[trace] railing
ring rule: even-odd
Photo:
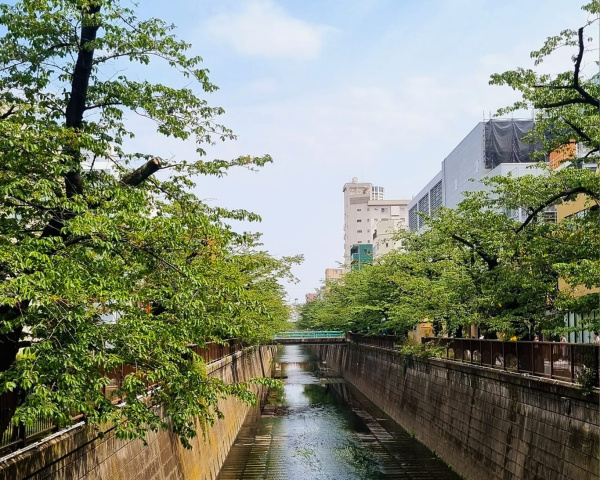
[[[370,336],[364,335],[348,332],[346,335],[347,340],[356,343],[382,348],[391,349],[395,349],[396,345],[400,344],[404,340],[400,337],[392,336]]]
[[[10,424],[0,436],[0,453],[21,448],[58,430],[58,426],[54,424],[52,420],[45,419],[40,417],[32,426],[15,426]],[[247,346],[236,339],[224,340],[225,344],[221,344],[213,342],[207,342],[203,347],[193,344],[187,346],[204,360],[206,364],[219,360],[242,350]],[[130,365],[123,365],[114,371],[106,373],[105,376],[110,379],[109,385],[103,387],[102,391],[103,395],[114,403],[120,403],[123,399],[115,396],[114,392],[121,388],[126,375],[137,372],[137,367]],[[11,416],[17,403],[17,395],[13,392],[0,393],[0,424],[4,424]],[[78,421],[84,416],[79,415],[72,417],[73,424]],[[155,385],[147,384],[148,390]]]
[[[290,331],[288,332],[281,332],[274,335],[274,340],[281,339],[313,339],[320,338],[342,338],[345,336],[345,332],[341,331]]]
[[[533,375],[575,383],[583,373],[589,372],[594,387],[599,387],[600,371],[600,345],[580,344],[561,342],[531,342],[527,341],[507,342],[496,340],[487,340],[456,338],[422,338],[423,343],[434,343],[445,348],[445,358],[451,360]]]

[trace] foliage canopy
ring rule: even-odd
[[[74,413],[84,413],[90,425],[113,421],[120,436],[143,437],[146,430],[166,426],[150,406],[160,404],[184,443],[194,434],[193,416],[213,421],[220,396],[233,394],[252,402],[248,385],[227,385],[206,376],[202,360],[185,346],[235,337],[253,344],[270,335],[288,316],[278,278],[291,277],[290,267],[298,258],[275,259],[261,250],[254,235],[237,233],[226,223],[230,220],[259,221],[259,216],[243,210],[229,211],[203,203],[192,192],[194,174],[224,175],[231,166],[258,167],[272,161],[269,156],[242,156],[231,160],[205,160],[205,148],[216,141],[235,139],[233,132],[216,122],[223,109],[210,106],[203,96],[216,90],[198,56],[188,56],[190,45],[175,38],[174,27],[157,18],[142,19],[120,0],[21,0],[12,5],[0,4],[0,25],[5,33],[0,40],[0,339],[0,392],[17,392],[11,422],[31,425],[41,416],[66,426]],[[159,158],[152,152],[130,150],[126,141],[134,136],[135,116],[155,122],[157,134],[196,143],[196,157],[175,162]],[[137,369],[114,394],[126,402],[121,409],[100,393],[109,380],[107,374],[124,364],[136,365]],[[151,65],[172,70],[180,76],[181,87],[151,82]],[[114,174],[94,168],[109,161]],[[157,386],[146,399],[147,382]],[[4,432],[11,415],[0,426]]]

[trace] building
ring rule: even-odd
[[[367,244],[353,245],[350,250],[350,266],[351,270],[359,270],[365,266],[372,264],[373,260],[373,244]]]
[[[325,271],[325,280],[328,281],[335,281],[341,279],[344,274],[344,269],[340,268],[327,268]]]
[[[453,150],[443,161],[441,171],[410,201],[408,220],[410,230],[417,230],[423,225],[418,211],[431,216],[442,206],[454,209],[464,198],[464,193],[470,191],[482,191],[490,188],[481,182],[482,178],[497,176],[521,176],[529,174],[541,174],[543,170],[533,167],[538,160],[531,157],[536,150],[536,145],[524,141],[524,137],[530,132],[534,124],[533,120],[493,119],[478,124]],[[511,212],[512,217],[523,216],[523,212]]]
[[[387,219],[378,222],[373,233],[373,255],[375,259],[380,257],[393,250],[397,250],[401,248],[402,244],[400,240],[395,239],[395,235],[401,230],[408,228],[407,222],[399,220]]]
[[[308,293],[305,295],[305,299],[306,303],[309,303],[316,300],[320,298],[320,293],[316,292],[314,293]]]
[[[385,200],[383,187],[374,186],[370,183],[360,183],[355,176],[350,183],[346,183],[343,188],[344,198],[344,260],[347,265],[351,263],[351,248],[360,245],[370,245],[371,252],[373,247],[372,242],[377,223],[383,220],[396,220],[398,225],[406,225],[408,221],[408,208],[409,200]]]
[[[565,326],[570,329],[566,334],[569,342],[578,343],[591,343],[593,339],[593,332],[587,329],[591,320],[596,320],[600,313],[596,312],[584,313],[569,311],[565,316]],[[569,168],[573,166],[571,159],[576,158],[584,158],[590,150],[580,144],[571,143],[550,154],[550,169]],[[556,207],[557,221],[560,222],[571,217],[583,214],[594,205],[585,195],[579,194],[575,200],[561,203]],[[589,294],[600,294],[600,287],[588,288],[582,285],[570,285],[559,277],[558,289],[571,291],[574,296],[578,297]],[[582,164],[581,168],[587,168],[597,172],[598,170],[597,164],[592,161],[597,158],[591,157],[590,163]]]

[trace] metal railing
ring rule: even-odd
[[[600,369],[600,345],[559,342],[502,341],[495,340],[456,338],[422,338],[423,344],[434,343],[445,348],[445,358],[454,361],[501,369],[508,371],[527,374],[576,383],[582,374],[587,373],[592,376],[593,387],[599,387]]]
[[[580,376],[585,373],[591,375],[591,383],[596,388],[600,387],[600,345],[559,342],[534,342],[524,341],[508,342],[497,340],[454,338],[422,338],[422,344],[433,342],[445,349],[442,358],[454,361],[495,368],[513,372],[532,375],[575,383],[580,383]],[[347,340],[355,343],[387,349],[396,349],[405,340],[401,337],[389,336],[368,336],[348,332],[346,336]]]
[[[21,448],[50,434],[57,431],[59,427],[51,420],[40,417],[31,426],[15,425],[11,424],[0,434],[0,453],[2,453]],[[208,342],[203,346],[192,344],[187,346],[199,356],[208,364],[219,360],[240,351],[248,346],[236,339],[227,339],[224,344],[213,342]],[[111,372],[106,372],[105,375],[111,382],[102,389],[102,394],[116,404],[124,400],[117,396],[113,393],[121,388],[124,380],[129,374],[137,372],[137,367],[125,364]],[[13,392],[6,392],[0,395],[0,426],[11,418],[18,401],[17,393]],[[82,419],[83,415],[76,415],[72,417],[73,424]],[[148,390],[155,386],[147,383]]]
[[[345,332],[341,331],[289,331],[287,332],[280,332],[274,335],[274,340],[281,339],[306,339],[329,338],[342,338],[345,336]]]
[[[371,346],[388,349],[396,349],[396,346],[404,340],[400,337],[382,335],[384,336],[373,336],[363,335],[349,332],[345,335],[348,341]]]

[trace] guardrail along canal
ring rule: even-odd
[[[256,414],[246,420],[221,470],[219,480],[255,479],[348,480],[404,479],[417,480],[460,480],[459,476],[453,472],[428,449],[409,435],[367,399],[321,363],[302,346],[287,345],[280,350],[276,360],[276,373],[283,378],[284,388],[270,392],[262,415]]]

